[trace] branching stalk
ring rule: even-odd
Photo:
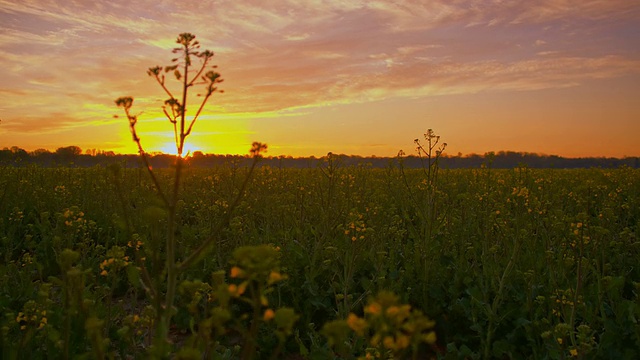
[[[149,288],[148,292],[156,310],[155,348],[152,354],[163,358],[167,353],[167,343],[171,321],[174,312],[173,307],[176,295],[178,278],[183,271],[206,251],[213,241],[214,237],[207,240],[182,263],[177,263],[176,245],[177,215],[184,160],[183,155],[185,142],[211,95],[218,90],[216,85],[222,81],[219,73],[211,70],[202,76],[214,54],[210,51],[197,51],[200,47],[193,34],[185,33],[179,35],[177,42],[181,47],[175,48],[173,53],[181,53],[182,57],[176,58],[172,62],[182,61],[182,73],[177,69],[179,64],[164,67],[165,72],[173,71],[177,80],[182,80],[181,102],[179,102],[165,84],[165,75],[160,73],[164,68],[157,66],[149,69],[147,73],[154,78],[169,97],[165,102],[163,112],[173,127],[177,153],[173,183],[170,197],[166,194],[153,170],[136,130],[137,116],[130,113],[134,98],[123,97],[116,100],[116,104],[123,108],[128,120],[133,139],[138,147],[139,153],[166,211],[167,231],[165,247],[166,251],[163,271],[157,271],[155,282],[151,281],[149,274],[136,250],[136,260],[141,269],[143,285]],[[237,197],[216,230],[218,233],[230,220],[231,212],[237,207],[245,191],[258,159],[260,151],[266,150],[266,145],[255,143],[251,151],[255,159]],[[202,79],[202,83],[206,85],[206,93],[197,111],[187,125],[187,105],[189,88],[198,83],[198,79]],[[202,65],[191,79],[189,73],[193,57],[199,58]],[[166,281],[166,290],[163,301],[161,296]],[[161,253],[155,253],[154,257],[161,260]],[[171,107],[171,112],[167,111],[166,106]]]

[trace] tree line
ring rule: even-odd
[[[490,167],[495,168],[512,168],[522,166],[533,168],[588,168],[592,167],[613,168],[624,166],[640,169],[640,157],[625,157],[621,158],[601,157],[568,158],[555,155],[546,155],[523,152],[501,151],[482,154],[454,155],[443,154],[438,160],[440,167],[445,169]],[[83,150],[77,146],[60,147],[53,152],[42,148],[30,152],[15,146],[0,150],[0,166],[26,166],[33,165],[47,167],[81,167],[104,166],[117,163],[126,167],[136,167],[140,165],[139,155],[131,154],[117,154],[112,151],[105,151],[94,149]],[[426,159],[413,155],[398,157],[384,157],[335,154],[330,153],[325,157],[266,156],[261,162],[261,166],[292,168],[313,168],[330,155],[342,166],[363,166],[382,168],[401,162],[407,168],[418,168],[426,164]],[[187,164],[192,167],[247,166],[251,161],[251,155],[232,155],[206,154],[197,150],[187,158]],[[174,163],[175,156],[161,153],[149,154],[151,165],[155,168],[168,168]]]

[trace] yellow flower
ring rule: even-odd
[[[569,351],[571,356],[573,357],[577,357],[578,353],[577,349],[570,349],[570,351]]]
[[[278,272],[276,272],[272,271],[273,272],[270,272],[268,281],[269,285],[282,280],[285,278]]]
[[[561,338],[557,338],[557,340],[558,344],[562,345],[563,343],[563,339]]]
[[[365,313],[369,313],[375,315],[380,314],[381,310],[382,310],[380,304],[373,302],[365,308]]]
[[[383,346],[388,349],[392,349],[392,350],[396,348],[395,345],[394,339],[390,336],[385,336],[383,340]]]
[[[247,284],[248,283],[244,282],[239,285],[239,286],[234,284],[230,284],[228,288],[229,293],[233,296],[240,296],[245,292]]]
[[[238,286],[238,295],[242,295],[245,291],[248,284],[246,281],[242,283]]]
[[[228,290],[231,295],[236,295],[237,291],[237,285],[233,284],[231,284],[228,286]]]
[[[379,345],[380,341],[380,337],[381,337],[379,333],[377,333],[371,338],[370,342],[371,346],[376,347]]]
[[[437,340],[436,333],[432,331],[433,332],[431,332],[424,336],[423,340],[428,344],[435,344],[436,340]]]
[[[390,307],[386,309],[386,314],[388,317],[392,317],[396,315],[399,311],[399,308],[396,306],[390,306]]]
[[[264,311],[263,319],[264,321],[268,321],[274,318],[275,317],[275,313],[272,309],[268,309]]]
[[[404,349],[408,347],[410,343],[410,341],[409,337],[403,334],[398,334],[396,340],[396,347],[399,349]]]
[[[232,278],[236,278],[241,276],[243,272],[242,269],[236,266],[235,266],[231,268],[230,273],[230,277]]]
[[[348,316],[347,320],[347,324],[354,332],[360,336],[363,336],[365,330],[367,326],[367,322],[363,319],[352,313],[351,312]]]

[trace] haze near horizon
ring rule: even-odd
[[[640,103],[637,99],[640,89],[640,3],[619,0],[603,1],[545,0],[511,2],[491,1],[470,1],[452,4],[448,1],[224,1],[126,1],[0,0],[0,95],[0,147],[18,146],[27,150],[73,145],[123,153],[136,153],[126,121],[113,101],[122,95],[135,97],[134,111],[140,112],[138,130],[147,151],[171,152],[174,132],[160,109],[166,95],[146,73],[148,67],[170,64],[177,34],[185,32],[195,33],[203,48],[216,52],[213,60],[225,81],[221,86],[225,93],[213,95],[187,142],[187,150],[214,153],[246,154],[253,140],[270,144],[267,155],[322,156],[328,152],[367,156],[393,156],[401,149],[411,155],[414,141],[430,127],[449,144],[446,153],[480,154],[490,151],[518,151],[574,157],[640,156]]]

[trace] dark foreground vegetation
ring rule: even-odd
[[[381,169],[346,165],[341,157],[327,156],[306,169],[263,166],[250,178],[245,196],[230,215],[229,210],[249,171],[231,161],[208,169],[185,167],[176,221],[176,259],[180,263],[205,239],[214,238],[213,250],[179,277],[172,324],[169,333],[171,353],[180,358],[290,358],[470,358],[558,359],[567,358],[638,358],[640,354],[640,239],[640,172],[631,168],[562,170],[518,168],[505,171],[491,168],[452,170],[407,169],[400,164]],[[83,354],[91,358],[146,358],[151,356],[156,304],[144,295],[143,266],[152,275],[161,265],[167,220],[145,169],[124,169],[116,166],[80,168],[0,167],[0,302],[2,321],[2,358],[72,358]],[[160,184],[170,184],[171,169],[157,171]]]

